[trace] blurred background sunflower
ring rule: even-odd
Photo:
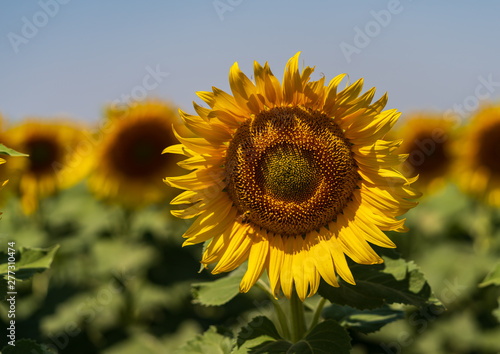
[[[398,129],[391,133],[391,137],[402,139],[402,143],[398,152],[408,154],[407,160],[403,163],[402,170],[406,177],[412,177],[417,175],[419,177],[414,186],[418,189],[425,195],[429,195],[435,192],[447,184],[450,176],[450,168],[452,164],[452,149],[454,128],[454,122],[444,118],[442,114],[436,113],[415,113],[408,116],[398,125]]]
[[[31,119],[8,129],[5,133],[7,144],[13,148],[29,155],[27,159],[12,159],[7,166],[6,173],[11,175],[12,185],[8,188],[13,188],[20,195],[23,211],[27,214],[31,214],[37,210],[40,199],[54,194],[58,191],[73,186],[87,175],[90,165],[90,153],[87,149],[86,141],[87,135],[82,125],[70,120],[51,120]]]
[[[171,127],[178,123],[178,116],[173,107],[166,103],[158,101],[147,101],[145,102],[136,102],[125,107],[109,107],[106,112],[105,122],[101,126],[101,130],[97,133],[99,141],[95,151],[93,168],[88,181],[90,189],[97,197],[107,201],[121,204],[129,208],[133,208],[161,202],[172,195],[173,190],[166,188],[162,181],[165,174],[177,172],[176,163],[180,160],[171,155],[162,155],[162,151],[167,147],[177,142]]]
[[[461,138],[455,147],[457,156],[456,165],[456,178],[461,188],[466,192],[476,197],[481,198],[494,207],[500,207],[500,106],[495,105],[482,108],[473,116],[469,124],[462,129],[462,134]]]

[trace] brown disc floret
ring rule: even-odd
[[[350,198],[359,178],[357,167],[350,148],[351,145],[333,119],[323,113],[299,107],[277,107],[262,112],[242,124],[237,130],[228,148],[225,167],[227,190],[232,200],[240,212],[247,216],[248,221],[273,233],[285,235],[302,235],[326,225],[331,221],[343,210]]]

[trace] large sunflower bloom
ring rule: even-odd
[[[433,192],[445,185],[452,162],[452,121],[443,119],[443,115],[427,113],[418,113],[410,116],[402,122],[400,121],[401,128],[396,131],[393,135],[403,138],[403,142],[398,152],[408,154],[408,159],[403,163],[402,170],[403,174],[408,177],[418,175],[419,179],[414,185],[425,194]]]
[[[236,62],[231,68],[229,78],[232,96],[216,88],[211,92],[197,92],[198,96],[209,105],[209,109],[193,104],[198,116],[189,115],[181,111],[181,117],[198,138],[177,137],[182,144],[171,146],[164,151],[188,156],[180,165],[192,172],[184,176],[165,178],[167,185],[187,190],[172,200],[171,204],[190,204],[185,209],[172,211],[174,215],[184,219],[199,216],[184,235],[184,246],[211,240],[201,260],[206,265],[217,262],[212,273],[229,272],[248,260],[248,267],[240,285],[240,292],[247,292],[267,269],[272,291],[277,296],[281,288],[286,297],[291,298],[294,283],[299,299],[316,294],[321,278],[333,286],[338,286],[337,274],[348,283],[355,284],[345,256],[360,264],[378,264],[384,261],[374,252],[368,242],[384,247],[396,247],[382,231],[406,231],[404,221],[396,218],[417,204],[409,200],[418,196],[409,184],[415,179],[408,179],[395,169],[407,156],[391,154],[402,142],[381,140],[400,115],[395,109],[382,112],[387,100],[386,94],[371,105],[375,91],[374,87],[359,97],[363,83],[362,78],[338,93],[337,87],[345,75],[337,76],[326,86],[324,77],[317,81],[309,80],[314,68],[306,67],[299,72],[297,53],[286,65],[282,86],[265,63],[264,67],[254,62],[255,85],[240,71]]]
[[[7,169],[13,183],[20,193],[23,210],[28,215],[33,213],[38,207],[39,200],[53,194],[59,190],[71,187],[85,177],[89,168],[89,153],[86,142],[87,136],[81,128],[68,121],[53,121],[29,120],[8,130],[6,134],[9,138],[8,142],[10,147],[29,155],[29,157],[21,159],[9,159]]]
[[[463,138],[456,146],[457,161],[456,168],[456,175],[459,185],[465,192],[480,198],[484,200],[492,206],[500,207],[500,106],[488,106],[476,113],[469,125],[464,128]]]
[[[160,202],[172,197],[172,192],[166,190],[162,180],[165,175],[172,172],[172,168],[178,168],[175,163],[180,160],[161,154],[165,146],[177,143],[172,131],[172,127],[178,116],[167,104],[159,101],[135,102],[127,107],[112,107],[108,109],[102,140],[96,150],[95,159],[95,166],[89,178],[90,189],[100,198],[132,208]]]

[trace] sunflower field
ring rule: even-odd
[[[189,109],[169,95],[149,93],[171,74],[152,67],[127,98],[100,101],[101,113],[93,121],[56,113],[50,117],[34,112],[21,118],[0,114],[0,353],[43,354],[233,354],[424,353],[439,354],[500,353],[500,100],[491,94],[500,83],[480,75],[474,96],[453,109],[395,108],[389,103],[392,93],[372,87],[369,73],[333,71],[323,63],[309,63],[309,43],[302,53],[293,45],[280,50],[281,65],[255,59],[233,60],[215,86],[190,87],[189,100],[195,99]],[[36,33],[54,25],[73,6],[61,0],[41,0],[32,18],[23,17],[22,37],[11,31],[6,36],[16,54],[35,45]],[[370,34],[375,22],[380,31],[397,27],[397,18],[410,4],[390,1],[383,10],[369,12],[372,19],[364,28],[356,27],[353,45],[341,41],[339,47],[348,64],[379,36]],[[241,1],[215,1],[211,4],[220,23],[248,5]],[[203,70],[203,57],[194,58],[181,54],[182,61],[199,63]],[[110,75],[122,64],[107,68]],[[234,57],[222,49],[221,57]],[[48,24],[38,25],[45,16]]]

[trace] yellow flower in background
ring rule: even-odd
[[[406,177],[419,176],[418,181],[413,185],[425,195],[434,192],[446,184],[452,162],[452,132],[453,123],[449,120],[443,119],[443,116],[435,113],[415,113],[404,120],[399,122],[400,128],[393,132],[391,136],[396,136],[402,138],[403,142],[398,152],[408,154],[408,158],[403,164],[402,171]]]
[[[82,179],[88,172],[90,154],[85,143],[87,137],[81,127],[69,121],[29,120],[6,131],[9,146],[28,155],[30,157],[10,159],[7,168],[12,184],[18,191],[20,195],[23,209],[26,214],[32,214],[38,207],[39,200],[53,194],[59,190],[71,187]]]
[[[463,136],[456,146],[457,161],[456,166],[456,177],[460,186],[465,192],[475,196],[481,198],[491,205],[496,207],[500,207],[500,106],[488,106],[478,111],[472,118],[470,124],[463,129]]]
[[[167,103],[156,101],[134,103],[124,108],[110,108],[107,113],[107,122],[102,140],[96,149],[94,169],[89,177],[89,187],[99,198],[118,203],[131,208],[160,202],[172,196],[172,191],[166,190],[162,181],[163,177],[177,167],[175,163],[180,160],[162,154],[164,147],[177,143],[171,128],[178,116]]]
[[[384,247],[396,247],[382,231],[406,231],[404,221],[396,218],[417,204],[409,200],[419,196],[409,185],[416,179],[408,179],[395,169],[407,156],[392,154],[402,142],[381,140],[401,115],[395,110],[382,111],[387,101],[386,94],[372,104],[375,88],[361,95],[363,82],[362,78],[338,93],[338,86],[345,75],[337,76],[326,86],[324,77],[316,81],[309,80],[314,68],[306,67],[299,72],[298,53],[287,63],[282,85],[273,74],[267,63],[263,67],[254,62],[255,85],[239,69],[236,62],[230,70],[229,79],[232,96],[216,88],[211,92],[197,92],[198,96],[211,107],[194,106],[197,117],[180,111],[185,125],[199,137],[187,138],[177,134],[180,144],[166,148],[165,152],[182,154],[187,157],[180,165],[191,172],[187,175],[165,178],[167,185],[186,190],[170,202],[188,207],[171,212],[179,218],[198,217],[186,232],[184,246],[211,240],[201,260],[206,265],[218,262],[212,273],[229,272],[248,260],[248,268],[240,285],[240,292],[247,292],[267,269],[273,294],[278,295],[280,287],[286,297],[291,298],[294,285],[300,299],[316,294],[321,277],[332,286],[338,286],[336,273],[348,283],[355,284],[345,256],[360,264],[377,264],[383,262],[367,242]]]

